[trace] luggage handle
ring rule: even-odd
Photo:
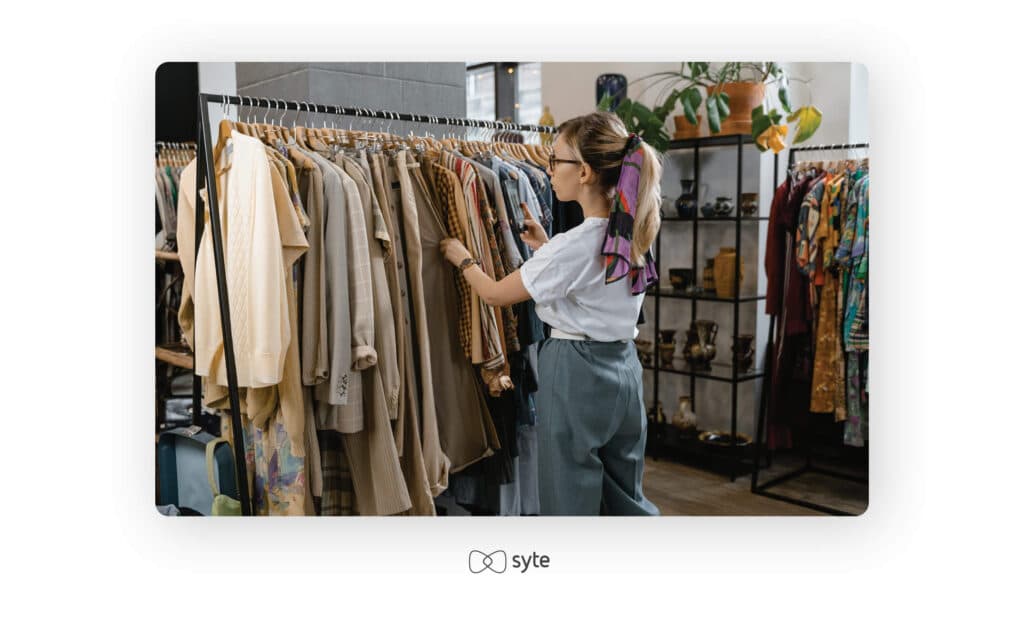
[[[222,442],[227,442],[226,438],[220,437],[209,441],[206,446],[206,462],[208,479],[214,498],[221,494],[215,479],[213,461],[216,445]]]

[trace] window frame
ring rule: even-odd
[[[494,99],[495,105],[495,116],[496,120],[511,119],[518,123],[523,123],[519,119],[518,110],[515,105],[518,100],[518,78],[519,62],[483,62],[465,66],[467,72],[486,67],[491,67],[494,72],[495,95]],[[513,69],[512,73],[507,72],[509,68]]]

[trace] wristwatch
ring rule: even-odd
[[[471,257],[468,257],[462,261],[458,267],[460,272],[464,272],[465,269],[472,265],[482,266],[479,260],[475,259]]]

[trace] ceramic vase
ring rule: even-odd
[[[692,219],[696,216],[698,204],[698,195],[694,180],[688,179],[682,179],[680,182],[682,190],[680,196],[676,199],[675,204],[678,216],[683,219]],[[702,189],[707,185],[701,185]]]
[[[758,211],[758,193],[741,193],[740,212],[743,217],[753,217],[757,215]]]
[[[670,283],[675,291],[681,293],[686,293],[691,291],[693,286],[694,278],[693,270],[689,268],[670,268],[669,273]]]
[[[627,94],[627,86],[628,82],[626,76],[622,74],[610,73],[599,75],[596,80],[596,104],[600,104],[601,100],[606,96],[609,96],[611,104],[609,110],[615,110]]]
[[[726,217],[732,214],[734,206],[732,199],[726,196],[717,196],[713,209],[713,215],[716,217]]]
[[[737,371],[741,373],[745,373],[749,371],[754,361],[754,354],[753,335],[746,334],[737,336],[732,347],[733,356]]]
[[[687,332],[687,342],[684,348],[684,359],[692,368],[700,370],[711,370],[710,362],[714,359],[717,352],[715,344],[719,324],[710,320],[694,320]]]
[[[708,258],[702,274],[702,290],[709,294],[715,294],[716,289],[715,280],[715,258]]]
[[[721,247],[719,253],[715,256],[713,266],[713,273],[716,295],[721,298],[736,298],[744,277],[741,259],[737,255],[734,247]],[[740,263],[739,281],[736,280],[736,263]]]

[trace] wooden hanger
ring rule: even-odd
[[[234,129],[233,124],[231,121],[225,118],[221,120],[218,126],[218,140],[213,151],[213,157],[214,165],[218,162],[221,154]]]

